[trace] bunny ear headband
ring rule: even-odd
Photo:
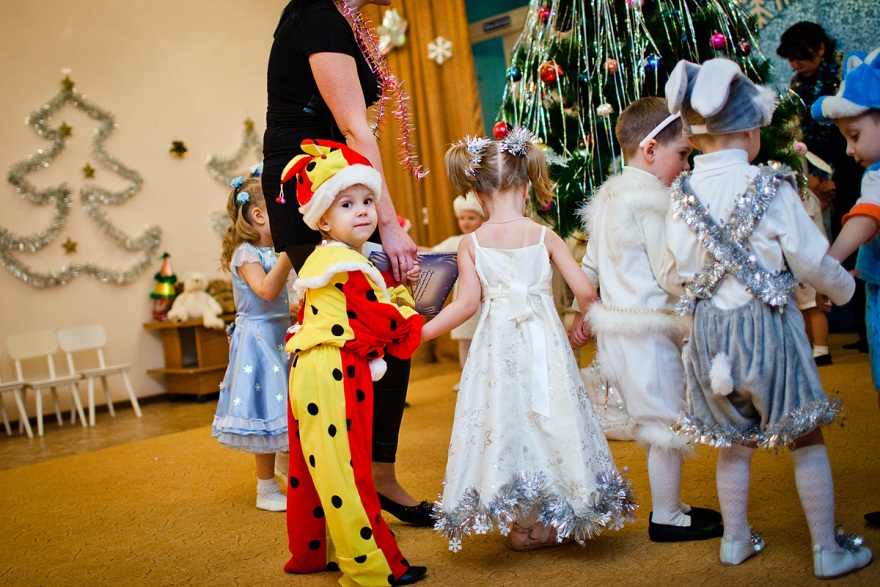
[[[743,74],[738,64],[728,59],[716,58],[707,61],[701,65],[682,60],[675,67],[665,87],[670,113],[682,115],[682,134],[686,136],[705,134],[726,134],[759,128],[769,124],[777,103],[776,94],[773,90],[755,84]],[[690,125],[687,120],[689,111],[695,111],[706,120],[703,125]]]

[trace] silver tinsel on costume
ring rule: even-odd
[[[683,315],[693,313],[697,299],[706,299],[711,297],[727,274],[731,274],[746,286],[747,291],[765,303],[783,310],[793,298],[798,279],[787,269],[771,272],[761,267],[748,244],[748,239],[773,200],[781,183],[788,180],[794,184],[794,174],[784,165],[760,166],[757,175],[744,194],[737,196],[736,206],[727,224],[719,225],[703,206],[697,196],[689,192],[687,183],[689,174],[683,174],[673,182],[671,195],[675,216],[683,219],[697,235],[702,245],[708,249],[710,256],[702,271],[684,285],[685,292],[676,306],[676,312]]]
[[[856,551],[863,545],[864,539],[863,537],[852,533],[847,533],[841,528],[837,528],[835,535],[835,540],[838,545],[845,550],[852,552]]]
[[[507,535],[515,522],[524,520],[527,516],[537,514],[537,521],[556,529],[558,542],[570,537],[581,543],[608,528],[620,529],[625,521],[632,521],[632,514],[636,506],[630,482],[615,472],[599,473],[596,482],[596,492],[579,504],[573,504],[565,500],[550,487],[544,474],[520,472],[509,482],[500,488],[490,502],[483,503],[480,493],[476,488],[468,488],[453,511],[446,510],[441,500],[435,503],[436,530],[449,538],[450,551],[460,551],[462,538],[473,533],[484,534],[495,528],[503,535]]]
[[[156,259],[161,240],[161,229],[155,226],[147,226],[141,236],[133,239],[121,231],[109,220],[103,206],[123,204],[141,189],[143,181],[140,175],[109,155],[104,148],[104,140],[116,129],[113,117],[105,111],[91,104],[75,90],[69,77],[64,80],[62,90],[50,101],[28,115],[25,121],[40,136],[52,142],[48,149],[40,149],[12,167],[8,174],[8,180],[27,201],[38,206],[52,204],[56,209],[47,229],[21,237],[0,226],[0,261],[13,276],[34,287],[41,288],[65,285],[79,274],[87,274],[106,283],[127,284],[139,277]],[[89,184],[81,188],[80,194],[83,210],[100,228],[102,232],[120,247],[128,251],[144,251],[141,257],[130,269],[118,271],[87,263],[64,266],[55,271],[44,273],[36,272],[13,256],[11,252],[36,252],[54,241],[67,220],[73,201],[71,188],[65,184],[40,190],[25,179],[27,174],[49,167],[65,146],[65,136],[57,129],[48,127],[48,120],[68,103],[101,124],[93,132],[92,153],[102,165],[130,182],[126,188],[113,192]]]
[[[734,427],[705,422],[691,414],[685,413],[681,415],[678,422],[670,428],[678,434],[687,436],[697,442],[711,446],[727,448],[733,445],[747,445],[754,442],[758,448],[776,449],[792,444],[794,440],[808,432],[821,426],[833,422],[838,416],[842,407],[839,398],[826,398],[812,402],[795,410],[772,425],[763,430],[756,426],[746,427]]]

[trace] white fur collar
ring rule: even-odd
[[[665,215],[670,203],[669,188],[662,183],[656,176],[642,170],[627,166],[622,173],[615,174],[606,180],[593,195],[588,203],[582,207],[578,212],[585,234],[589,235],[592,230],[594,219],[599,207],[604,205],[613,198],[624,203],[634,212],[642,211],[647,212],[653,212]]]
[[[317,249],[313,255],[327,256],[329,263],[320,274],[297,278],[292,286],[301,300],[308,289],[316,289],[326,286],[336,274],[352,271],[359,271],[365,274],[375,287],[381,291],[385,299],[391,301],[384,280],[378,269],[358,252],[354,251],[343,245],[339,247],[331,246],[336,243],[329,243]],[[301,273],[308,273],[308,259]],[[323,258],[316,262],[325,262]]]

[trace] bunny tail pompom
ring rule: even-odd
[[[377,381],[381,379],[385,374],[387,370],[387,363],[381,358],[377,358],[369,361],[369,365],[371,373],[371,377],[372,381]]]
[[[778,104],[778,96],[776,92],[770,88],[763,86],[758,86],[759,93],[754,99],[755,104],[761,112],[763,116],[762,127],[771,124],[773,114]]]
[[[731,372],[731,367],[728,356],[723,353],[717,353],[711,362],[710,377],[711,386],[714,393],[718,395],[725,396],[729,395],[733,390],[733,380]]]

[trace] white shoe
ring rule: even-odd
[[[722,537],[720,545],[720,560],[723,565],[735,566],[740,564],[764,549],[765,544],[760,533],[752,531],[750,540],[744,541],[728,540]]]
[[[257,494],[256,508],[263,510],[277,512],[285,512],[286,510],[287,501],[286,496],[277,491],[263,495]]]
[[[822,549],[816,544],[813,548],[814,566],[814,573],[817,578],[832,578],[839,577],[866,566],[872,561],[872,551],[865,547],[858,547],[854,550],[840,549],[832,551]]]

